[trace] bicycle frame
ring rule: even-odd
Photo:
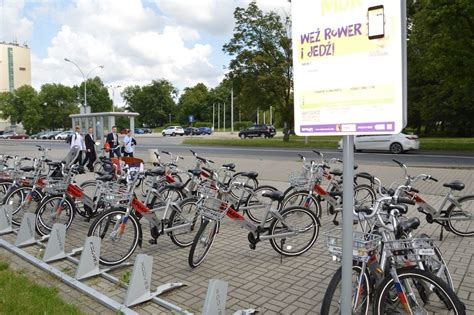
[[[460,204],[454,197],[451,189],[443,199],[442,203],[438,209],[435,208],[429,204],[423,199],[421,198],[419,194],[412,192],[405,192],[413,198],[418,206],[418,210],[423,213],[431,215],[432,219],[438,221],[447,221],[448,219],[453,220],[467,220],[467,218],[459,217],[461,218],[452,218],[442,217],[443,214],[445,214],[447,208],[445,209],[446,204],[450,203],[456,205],[459,209],[463,210]],[[467,213],[463,213],[468,217],[471,217],[471,215]],[[473,217],[469,219],[474,219]]]

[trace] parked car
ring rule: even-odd
[[[187,127],[184,131],[186,136],[187,135],[200,135],[201,133],[199,129],[200,128],[192,127]]]
[[[150,135],[152,133],[152,129],[150,128],[141,128],[144,132],[145,134],[149,133]]]
[[[258,137],[267,138],[271,138],[276,135],[276,130],[273,125],[265,124],[257,124],[245,129],[243,129],[239,132],[238,136],[243,139],[249,137],[247,138]]]
[[[33,139],[41,139],[41,135],[42,136],[50,131],[42,131],[31,135],[30,138]]]
[[[71,131],[65,131],[60,133],[59,133],[56,135],[55,135],[54,139],[59,140],[66,140],[68,136],[70,136],[75,132]]]
[[[162,131],[162,135],[165,136],[169,135],[170,136],[174,136],[178,135],[183,136],[184,134],[184,129],[180,126],[170,126],[168,127]]]
[[[53,140],[57,134],[61,133],[63,131],[50,131],[40,136],[40,139],[48,139]]]
[[[200,134],[205,135],[211,135],[213,132],[212,128],[208,127],[199,127]]]
[[[8,132],[4,132],[0,137],[2,139],[28,139],[29,137],[30,136],[24,133]]]
[[[399,154],[411,150],[418,150],[420,146],[419,139],[417,135],[410,135],[402,133],[397,134],[389,135],[358,135],[354,137],[354,151],[368,150],[372,150],[389,151],[394,154]],[[342,149],[342,140],[338,142],[339,149]]]
[[[143,134],[146,132],[142,129],[144,128],[134,128],[134,133],[137,134]]]

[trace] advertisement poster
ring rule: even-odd
[[[400,132],[404,126],[405,92],[405,44],[402,40],[405,26],[401,19],[405,16],[403,1],[397,0],[292,0],[292,19],[295,113],[295,133],[300,136],[323,135],[391,134]]]

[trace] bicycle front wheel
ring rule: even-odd
[[[88,236],[97,236],[101,238],[101,250],[99,259],[100,263],[110,266],[117,265],[128,259],[133,253],[142,237],[142,230],[137,218],[132,214],[126,215],[126,210],[122,208],[113,208],[103,212],[98,215],[90,227],[88,232]]]
[[[372,208],[375,202],[376,198],[376,193],[373,188],[369,185],[365,184],[362,184],[354,186],[354,206],[359,207],[365,207]]]
[[[188,263],[190,267],[194,268],[198,266],[203,262],[209,251],[214,241],[217,230],[218,223],[204,218],[198,218],[198,220],[202,220],[201,225],[193,241],[188,258]]]
[[[66,230],[70,226],[74,218],[75,212],[75,204],[73,200],[69,197],[64,197],[61,195],[52,195],[43,199],[37,210],[35,224],[36,230],[41,236],[47,235],[51,232],[52,228],[55,223],[63,224],[66,226]]]
[[[302,254],[309,250],[315,242],[319,233],[319,219],[309,210],[302,207],[291,207],[282,210],[280,213],[281,217],[272,221],[268,234],[275,237],[270,239],[273,249],[282,255],[289,256],[297,256]]]
[[[434,251],[435,255],[429,255],[425,256],[423,260],[422,259],[423,268],[444,281],[445,281],[448,286],[449,287],[454,290],[454,286],[452,280],[452,278],[447,265],[438,246],[434,243],[432,244]],[[430,238],[427,234],[422,234],[417,237],[422,238]]]
[[[285,208],[295,206],[303,207],[308,209],[316,215],[317,217],[321,217],[321,206],[319,201],[317,197],[311,193],[307,191],[295,191],[286,197],[283,202],[282,208]]]
[[[474,195],[469,195],[459,198],[457,201],[460,206],[453,204],[447,209],[447,216],[448,218],[447,223],[450,230],[455,234],[459,236],[474,236]]]
[[[11,218],[12,224],[16,225],[20,225],[24,214],[28,212],[30,213],[34,213],[38,207],[43,197],[42,193],[36,190],[32,191],[32,187],[17,187],[9,192],[5,197],[4,204],[11,204],[13,209]]]
[[[462,315],[465,314],[465,308],[452,289],[450,289],[444,281],[427,271],[418,269],[408,268],[397,269],[398,283],[391,276],[387,276],[380,284],[377,288],[374,299],[374,314],[458,314]],[[405,294],[404,298],[401,296],[402,289]]]
[[[198,200],[195,196],[190,198],[187,198],[181,201],[176,207],[174,205],[170,216],[169,221],[168,227],[170,228],[182,226],[182,228],[169,232],[169,236],[174,244],[180,247],[186,247],[191,246],[196,235],[199,230],[200,225],[202,220],[200,219],[196,204]]]
[[[352,270],[352,314],[358,314],[363,315],[368,314],[370,297],[370,287],[369,276],[366,269],[362,274],[362,268],[357,265],[353,265]],[[327,315],[332,314],[337,315],[341,314],[340,303],[341,305],[341,286],[342,268],[340,267],[333,276],[324,295],[323,302],[321,308],[321,315]]]

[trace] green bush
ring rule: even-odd
[[[194,127],[198,127],[196,128],[203,127],[212,127],[212,122],[203,122],[197,121],[199,122],[194,122]]]
[[[234,130],[239,130],[247,128],[253,125],[254,123],[251,121],[242,121],[238,122],[234,122]]]

